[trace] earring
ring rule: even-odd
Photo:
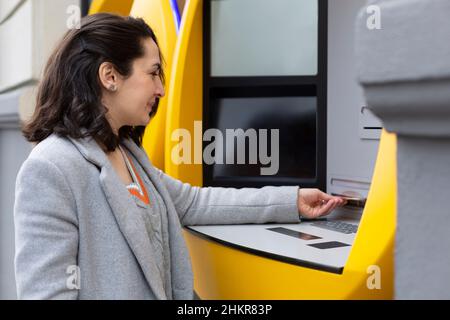
[[[117,89],[115,85],[110,85],[109,88],[109,90],[114,92],[114,91],[118,90]]]

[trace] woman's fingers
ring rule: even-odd
[[[328,201],[333,199],[336,198],[328,194],[321,191],[318,192],[320,192],[319,194],[319,198],[322,200]]]
[[[320,190],[319,198],[322,200],[329,201],[336,200],[338,205],[340,206],[345,204],[346,202],[347,201],[343,198],[335,196],[332,196],[328,194],[321,191]]]
[[[332,200],[328,200],[326,204],[318,208],[318,216],[321,216],[326,214],[332,210],[335,204],[336,203]]]
[[[330,201],[335,201],[337,206],[341,206],[345,204],[346,202],[346,200],[340,197],[335,196],[331,196],[327,194],[324,195],[327,195],[327,199],[325,199],[323,200]]]
[[[333,199],[328,201],[332,202],[332,206],[330,210],[328,211],[330,212],[335,209],[338,204],[338,201],[335,199]]]
[[[336,208],[336,207],[344,205],[346,203],[345,199],[336,196],[332,196],[317,189],[306,189],[306,191],[309,191],[309,195],[314,197],[307,198],[309,197],[304,196],[303,201],[304,201],[303,212],[305,214],[311,218],[315,218],[326,215]]]
[[[337,207],[343,205],[343,201],[340,200],[342,199],[335,197],[334,197],[325,204],[320,210],[320,216],[325,215],[329,213]]]

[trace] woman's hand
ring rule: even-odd
[[[311,219],[317,218],[329,214],[335,207],[344,205],[347,202],[343,198],[331,196],[317,189],[301,188],[300,187],[298,195],[298,204],[299,214],[303,217]]]

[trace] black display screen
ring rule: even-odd
[[[223,164],[212,163],[212,180],[225,180],[235,177],[246,177],[256,179],[260,177],[273,177],[280,182],[279,178],[316,179],[317,159],[317,97],[305,96],[296,97],[260,97],[216,98],[211,101],[211,127],[216,128],[223,134]],[[238,148],[239,142],[236,136],[241,136],[241,141],[245,141],[245,159],[244,164],[238,164]],[[257,163],[251,163],[251,153],[250,142],[255,142],[255,136],[258,141],[256,151],[253,147],[253,152],[257,154]],[[235,155],[232,164],[226,154],[230,154],[230,145],[234,148],[231,152]],[[266,129],[266,140],[262,135],[260,129]],[[260,143],[265,142],[266,150],[260,148]],[[278,142],[278,152],[271,147]],[[227,135],[227,131],[234,131],[234,135]],[[230,144],[230,138],[234,139],[234,143]],[[274,129],[278,130],[278,138],[275,133]],[[264,174],[262,168],[267,168]],[[235,129],[243,129],[239,132]]]

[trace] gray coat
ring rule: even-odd
[[[75,140],[52,135],[36,146],[22,166],[16,180],[16,195],[14,208],[16,244],[15,269],[18,298],[26,299],[163,299],[165,295],[161,279],[155,276],[157,268],[149,241],[144,241],[147,235],[142,217],[136,211],[136,204],[98,144],[91,138]],[[194,187],[170,177],[152,166],[145,152],[130,140],[123,144],[136,158],[161,196],[166,206],[171,257],[176,257],[177,265],[172,265],[172,290],[174,299],[191,299],[193,295],[193,279],[190,260],[182,233],[182,226],[208,224],[231,224],[281,222],[298,222],[297,195],[298,187],[267,187],[259,189],[205,188]]]

